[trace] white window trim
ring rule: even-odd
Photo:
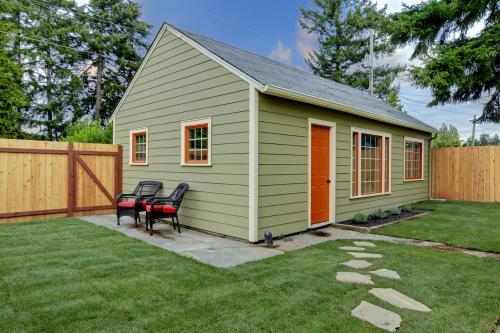
[[[336,123],[319,119],[309,118],[308,121],[308,227],[309,229],[321,227],[335,222],[335,215],[336,177],[336,143],[337,145],[336,136]],[[330,128],[330,149],[329,154],[330,158],[329,165],[329,170],[331,182],[329,188],[329,220],[323,223],[311,224],[311,199],[312,195],[311,190],[311,159],[312,155],[311,150],[312,125],[316,125],[328,127]]]
[[[130,129],[129,140],[129,165],[138,166],[146,166],[148,165],[149,157],[149,152],[148,148],[149,146],[149,142],[148,127],[147,127],[139,129],[131,130]],[[146,136],[146,158],[145,162],[133,162],[133,155],[132,157],[133,148],[132,150],[133,144],[133,134],[138,133],[142,133],[140,132],[145,132]],[[113,126],[115,125],[114,123]]]
[[[211,160],[212,155],[211,144],[211,137],[212,133],[211,124],[211,117],[206,117],[208,118],[197,119],[186,121],[181,121],[181,143],[180,147],[181,151],[181,159],[180,164],[181,166],[196,167],[209,167],[212,165]],[[201,125],[205,125],[203,124],[207,124],[208,128],[208,158],[207,163],[185,163],[185,127],[192,126]]]
[[[350,138],[350,171],[350,187],[349,185],[350,193],[350,199],[355,199],[392,194],[392,156],[393,152],[392,143],[392,134],[390,133],[367,129],[355,127],[351,127]],[[353,155],[352,157],[353,136],[353,132],[358,132],[358,135],[365,134],[381,136],[383,138],[382,143],[382,162],[382,183],[383,189],[385,184],[386,170],[386,165],[385,160],[386,155],[385,138],[389,138],[389,154],[391,155],[389,158],[389,176],[388,184],[389,190],[386,192],[361,195],[361,184],[360,180],[361,176],[361,173],[358,174],[357,187],[358,187],[357,191],[358,193],[357,197],[352,195],[352,185],[353,181],[352,172],[353,167],[352,163]],[[361,166],[361,154],[358,154],[358,166]]]
[[[422,139],[415,138],[411,137],[406,137],[405,135],[403,145],[403,174],[404,182],[424,181],[424,164],[425,166],[424,159],[424,150],[425,146],[424,142],[426,142]],[[421,163],[422,177],[417,179],[407,179],[406,176],[406,144],[407,140],[409,142],[415,142],[420,143],[422,144]]]

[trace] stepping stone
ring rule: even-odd
[[[379,328],[387,331],[392,332],[396,331],[401,325],[402,319],[398,314],[375,305],[365,301],[362,301],[356,308],[351,311],[351,315],[361,320],[369,323]]]
[[[353,241],[354,245],[361,247],[377,247],[376,245],[370,242],[362,241]]]
[[[356,258],[381,258],[384,256],[381,254],[369,253],[351,252],[346,252],[349,254],[355,257]]]
[[[342,246],[344,247],[340,247],[340,249],[350,251],[363,251],[366,249],[361,247],[347,246]]]
[[[374,265],[373,264],[365,260],[350,260],[341,264],[349,267],[354,268],[360,269],[368,267],[372,265]]]
[[[337,280],[341,282],[349,283],[366,284],[372,285],[374,284],[372,280],[370,275],[364,275],[359,273],[353,272],[337,272],[336,277]]]
[[[387,269],[379,269],[375,271],[371,271],[369,272],[378,276],[393,279],[401,279],[398,273],[395,271]]]
[[[395,290],[390,288],[372,288],[369,292],[374,295],[380,299],[398,307],[412,310],[424,312],[428,312],[433,311],[423,304]]]

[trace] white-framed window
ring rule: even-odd
[[[351,130],[351,198],[355,198],[376,195],[391,193],[391,156],[392,150],[391,146],[392,138],[391,134],[382,132],[352,127]]]
[[[148,165],[148,127],[140,129],[132,130],[130,131],[129,164],[132,165]]]
[[[408,137],[404,137],[404,181],[420,181],[424,179],[424,153],[423,155],[424,140],[415,138]]]
[[[199,119],[181,122],[181,165],[186,166],[211,166],[211,118],[205,118],[203,119]]]

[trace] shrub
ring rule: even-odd
[[[71,125],[66,136],[61,141],[71,142],[94,143],[111,144],[113,140],[113,125],[111,122],[103,126],[97,122],[85,122],[81,123],[75,123]]]
[[[413,209],[412,208],[411,204],[408,204],[401,206],[401,210],[404,212],[409,212]]]
[[[393,215],[400,215],[401,213],[401,209],[397,207],[396,208],[392,208],[390,211],[390,214]]]
[[[369,215],[373,217],[373,218],[382,219],[388,218],[387,217],[388,214],[380,209],[377,210]]]
[[[368,216],[365,215],[360,213],[356,213],[358,214],[355,214],[352,220],[356,223],[366,223],[368,220]]]

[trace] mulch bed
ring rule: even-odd
[[[391,215],[384,219],[371,218],[370,217],[366,223],[358,223],[351,220],[344,221],[342,222],[338,222],[338,224],[359,227],[363,227],[368,228],[386,225],[388,224],[392,224],[401,220],[409,219],[415,216],[421,215],[426,212],[422,210],[413,210],[408,212],[403,212],[398,215]]]

